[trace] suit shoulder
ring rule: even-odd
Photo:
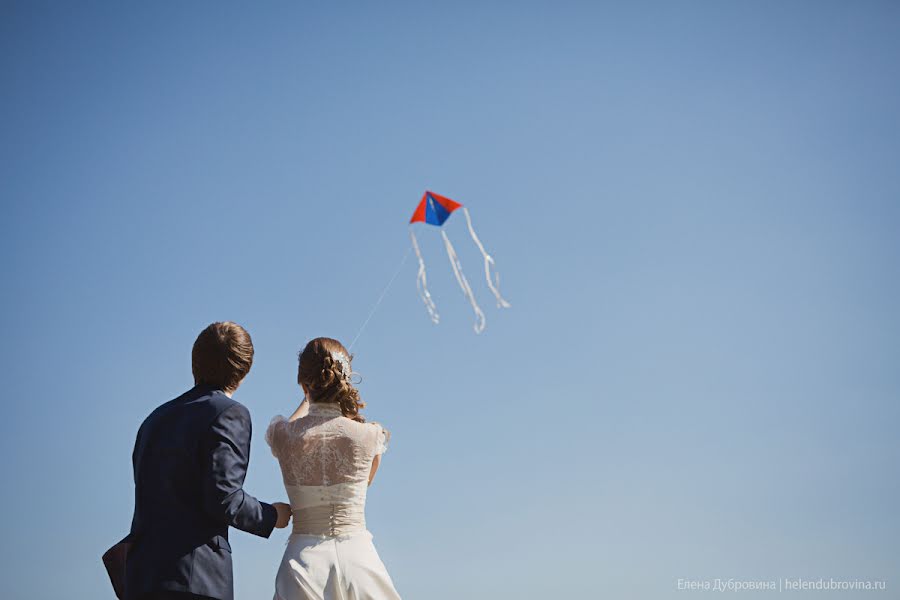
[[[142,429],[147,424],[152,422],[170,410],[182,398],[180,397],[168,401],[158,406],[146,417],[141,426]]]
[[[240,402],[229,397],[223,393],[219,392],[215,392],[209,396],[210,405],[214,410],[217,419],[221,417],[226,413],[231,416],[235,416],[245,418],[249,418],[249,410]]]
[[[209,393],[206,397],[206,401],[213,407],[219,410],[226,410],[240,403],[220,391],[217,390]]]

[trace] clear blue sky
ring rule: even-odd
[[[425,187],[465,203],[498,265],[512,310],[498,312],[490,301],[478,255],[458,214],[445,225],[487,314],[487,331],[478,337],[435,230],[420,234],[442,323],[433,327],[415,291],[415,262],[409,260],[355,350],[369,416],[393,429],[393,443],[370,495],[369,522],[382,557],[406,598],[684,598],[676,579],[820,577],[885,579],[896,594],[900,561],[900,368],[900,5],[894,2],[663,2],[153,3],[7,1],[0,4],[0,171],[5,383],[0,458],[4,481],[0,571],[4,599],[113,598],[98,556],[129,527],[132,504],[130,453],[138,425],[151,409],[191,386],[190,347],[200,329],[213,320],[236,320],[250,329],[257,359],[237,397],[250,408],[256,425],[247,489],[264,500],[284,499],[280,475],[261,435],[271,417],[296,407],[296,352],[314,335],[351,339],[409,245],[405,225]],[[237,598],[269,598],[287,533],[264,540],[234,532]]]

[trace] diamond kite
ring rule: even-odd
[[[433,323],[439,323],[440,318],[435,305],[428,290],[425,265],[412,225],[419,222],[439,227],[454,274],[464,294],[471,304],[476,316],[474,327],[475,333],[481,333],[485,327],[485,316],[477,303],[471,288],[464,274],[455,250],[442,226],[454,211],[461,209],[465,217],[470,235],[484,257],[485,274],[488,286],[496,299],[498,308],[509,308],[510,304],[501,295],[499,289],[499,275],[496,271],[494,259],[486,250],[474,230],[469,213],[465,206],[446,197],[426,191],[411,218],[409,231],[413,247],[419,260],[419,267],[417,275],[417,288]]]

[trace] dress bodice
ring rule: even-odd
[[[294,533],[335,536],[365,529],[365,505],[369,476],[374,457],[386,451],[386,432],[380,425],[373,423],[360,423],[344,417],[336,404],[322,404],[312,403],[307,415],[291,422],[280,416],[273,419],[266,433],[266,439],[281,467],[283,478],[294,516]]]

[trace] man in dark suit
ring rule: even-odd
[[[155,409],[141,425],[134,448],[135,506],[131,532],[123,541],[127,550],[124,597],[128,600],[149,600],[203,598],[233,600],[232,558],[228,536],[229,526],[267,538],[275,527],[285,528],[290,520],[290,505],[262,503],[242,489],[249,461],[251,422],[247,408],[230,397],[250,370],[254,350],[248,332],[233,322],[212,323],[197,338],[192,353],[195,388]]]

